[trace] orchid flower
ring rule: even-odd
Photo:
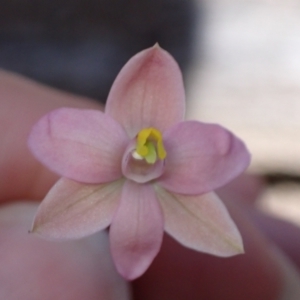
[[[161,247],[164,230],[182,245],[198,251],[225,257],[243,253],[243,245],[241,236],[225,207],[213,190],[227,183],[242,172],[249,164],[250,156],[243,142],[219,125],[202,123],[197,121],[184,121],[185,105],[185,95],[181,73],[176,61],[165,51],[156,45],[135,55],[122,69],[116,79],[109,94],[105,111],[85,110],[70,108],[63,108],[55,110],[42,117],[33,128],[29,138],[29,147],[37,159],[62,177],[52,188],[40,205],[34,220],[32,231],[48,238],[67,239],[84,237],[111,226],[109,230],[111,253],[118,272],[129,281],[144,274]]]

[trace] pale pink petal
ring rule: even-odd
[[[159,177],[163,173],[164,167],[164,162],[161,160],[159,160],[153,164],[149,164],[144,160],[140,160],[133,158],[132,153],[136,147],[136,142],[134,141],[128,144],[128,146],[124,153],[122,161],[122,169],[123,175],[127,178],[132,180],[138,183],[143,183],[148,182]]]
[[[167,154],[164,173],[159,180],[162,186],[171,191],[184,194],[202,194],[213,190],[222,186],[230,181],[246,169],[250,161],[250,156],[243,142],[221,126],[212,124],[206,124],[195,121],[188,121],[179,123],[164,133],[164,142]]]
[[[62,177],[54,186],[47,195],[40,205],[33,224],[32,232],[37,233],[47,238],[65,239],[66,238],[80,238],[92,234],[109,226],[120,200],[122,187],[124,181],[122,179],[111,183],[94,185],[82,184]]]
[[[243,244],[241,236],[236,226],[229,215],[227,210],[216,194],[210,193],[199,196],[186,196],[177,194],[173,194],[168,192],[162,188],[157,187],[157,196],[160,201],[164,213],[165,221],[165,230],[180,243],[189,248],[214,255],[225,257],[243,253]]]
[[[89,183],[99,183],[112,181],[122,176],[121,169],[121,162],[123,154],[129,140],[125,132],[121,126],[109,116],[97,110],[83,110],[71,108],[62,108],[53,111],[41,118],[39,122],[33,128],[29,138],[29,146],[36,157],[44,164],[52,170],[61,175],[79,181]]]
[[[141,129],[149,127],[154,127],[162,131],[169,127],[173,124],[183,120],[185,108],[185,98],[181,72],[176,62],[167,52],[163,50],[157,45],[153,47],[143,51],[134,56],[123,68],[116,79],[109,94],[105,112],[112,116],[116,120],[121,123],[126,130],[130,137],[134,137]]]
[[[163,235],[163,216],[160,205],[157,201],[153,187],[146,184],[141,185],[128,180],[123,187],[122,197],[120,205],[113,219],[110,229],[111,252],[117,269],[122,276],[129,280],[133,280],[143,274],[153,260],[160,248]]]

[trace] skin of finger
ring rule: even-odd
[[[278,246],[288,257],[295,265],[300,272],[300,231],[299,227],[287,221],[279,219],[270,215],[264,213],[252,207],[248,207],[244,209],[247,211],[248,216],[253,222],[260,231],[262,232]]]
[[[240,230],[244,240],[245,254],[236,256],[231,258],[220,258],[196,252],[183,247],[169,237],[165,236],[163,245],[161,251],[148,271],[145,275],[133,283],[134,300],[147,300],[164,299],[181,300],[186,299],[193,300],[204,299],[217,300],[222,299],[241,300],[273,300],[277,299],[283,285],[283,280],[280,268],[268,242],[255,227],[251,224],[242,210],[238,207],[230,203],[229,210]]]
[[[1,247],[0,264],[0,299],[19,300],[51,300],[55,299],[74,300],[80,300],[84,299],[95,300],[103,299],[108,300],[126,300],[131,299],[128,283],[117,273],[110,256],[108,237],[106,231],[80,240],[58,242],[43,240],[27,232],[38,204],[24,202],[6,205],[2,205],[0,211],[0,243]]]
[[[5,71],[0,71],[0,138],[1,142],[0,161],[0,201],[6,201],[16,199],[41,199],[57,179],[57,176],[46,169],[32,156],[27,147],[27,139],[30,131],[33,125],[41,116],[50,111],[59,107],[69,107],[86,108],[103,109],[100,105],[86,98],[76,96],[47,87],[25,78]]]
[[[244,173],[239,176],[226,185],[220,188],[216,191],[219,195],[224,201],[234,201],[239,203],[243,203],[251,205],[254,205],[264,191],[267,185],[265,179],[261,176]]]
[[[234,202],[240,205],[247,216],[251,221],[254,226],[283,251],[300,271],[300,231],[299,227],[289,222],[270,215],[259,210],[255,205],[256,203],[260,201],[262,193],[264,192],[267,185],[264,179],[260,176],[247,174],[244,174],[233,181],[226,186],[218,190],[220,197],[227,202]]]

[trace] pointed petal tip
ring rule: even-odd
[[[155,45],[138,53],[132,57],[122,69],[114,82],[108,97],[105,112],[115,119],[123,126],[130,137],[134,137],[141,129],[149,127],[155,127],[162,131],[176,123],[184,120],[185,102],[185,94],[181,71],[176,61],[168,52],[164,50],[156,43]]]
[[[48,234],[46,230],[44,233],[43,228],[35,223],[35,219],[31,229],[28,230],[28,234],[30,234],[32,236],[39,236],[41,238],[48,240],[55,240],[55,238]]]
[[[122,180],[116,181],[111,183],[95,185],[93,184],[89,185],[73,181],[66,178],[61,178],[52,188],[47,195],[38,208],[32,227],[31,231],[38,234],[44,238],[60,240],[77,239],[93,234],[108,227],[111,221],[118,204],[121,192]]]
[[[30,229],[28,231],[29,234],[36,234],[38,231],[38,227],[36,223],[36,215],[35,217],[32,224]]]
[[[245,254],[245,250],[243,244],[240,246],[239,253],[238,251],[237,255],[240,254]]]
[[[153,46],[147,49],[144,50],[147,51],[157,51],[163,53],[163,55],[167,55],[170,58],[176,61],[172,55],[159,44],[159,42],[156,42]],[[177,62],[176,63],[177,65]]]
[[[31,235],[37,235],[45,239],[50,239],[54,240],[54,238],[50,233],[43,229],[43,224],[39,222],[39,221],[36,215],[35,217],[32,226],[30,230],[28,230],[28,233]]]
[[[159,62],[162,64],[170,64],[170,63],[174,64],[174,66],[178,67],[178,64],[174,57],[168,51],[161,47],[159,43],[157,41],[153,46],[141,51],[140,54],[144,53],[145,57],[145,61],[146,63],[149,58],[149,60],[153,60],[155,62]],[[139,54],[139,53],[137,54],[138,56]]]
[[[82,237],[73,237],[61,236],[54,231],[50,228],[50,231],[46,223],[45,224],[41,223],[35,219],[31,229],[27,231],[31,236],[35,236],[42,239],[50,241],[60,241],[72,239],[78,239]]]
[[[162,49],[157,41],[152,48],[157,49]]]
[[[233,256],[245,254],[245,252],[243,242],[241,236],[238,236],[241,238],[234,243],[234,241],[231,245],[231,251],[226,252],[225,251],[223,255],[222,253],[216,255],[216,256],[225,257],[231,257]]]
[[[189,196],[171,193],[157,186],[157,195],[164,212],[165,222],[165,231],[185,247],[201,252],[220,257],[229,257],[244,253],[243,242],[241,235],[236,225],[231,218],[226,208],[217,195],[213,193],[210,193],[199,196]]]

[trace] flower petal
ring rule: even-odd
[[[79,183],[62,177],[54,186],[47,195],[40,205],[34,221],[32,232],[37,233],[45,237],[62,239],[67,238],[78,238],[89,235],[105,228],[110,224],[114,213],[120,200],[123,180],[116,181],[111,183],[95,185],[90,185]]]
[[[167,52],[163,50],[157,45],[153,47],[145,50],[132,57],[120,72],[115,81],[110,92],[106,106],[105,112],[112,116],[116,120],[124,127],[132,139],[141,129],[149,127],[154,127],[162,131],[174,124],[183,120],[185,109],[185,96],[181,72],[176,62]]]
[[[243,244],[241,236],[236,226],[229,215],[227,210],[221,201],[215,193],[210,193],[199,196],[186,196],[177,194],[173,194],[168,192],[162,188],[157,187],[157,196],[161,203],[165,218],[165,230],[174,238],[186,247],[199,251],[219,256],[225,257],[243,253]]]
[[[160,205],[157,201],[153,187],[145,184],[138,184],[128,180],[123,187],[122,197],[120,205],[113,219],[110,229],[110,238],[112,255],[118,271],[125,278],[131,280],[136,278],[143,274],[153,260],[160,248],[163,235],[163,216]]]
[[[164,133],[164,142],[167,153],[164,175],[159,179],[161,185],[168,190],[178,193],[187,194],[201,194],[209,192],[226,184],[246,169],[250,161],[250,156],[243,142],[221,126],[212,124],[206,124],[195,121],[186,121],[178,124]]]
[[[89,183],[99,183],[112,181],[122,176],[121,169],[121,162],[123,153],[129,140],[125,132],[121,126],[111,118],[100,111],[94,110],[83,110],[71,108],[61,108],[53,111],[41,118],[39,122],[34,126],[29,138],[29,146],[37,158],[44,164],[52,170],[65,177],[78,181]]]

